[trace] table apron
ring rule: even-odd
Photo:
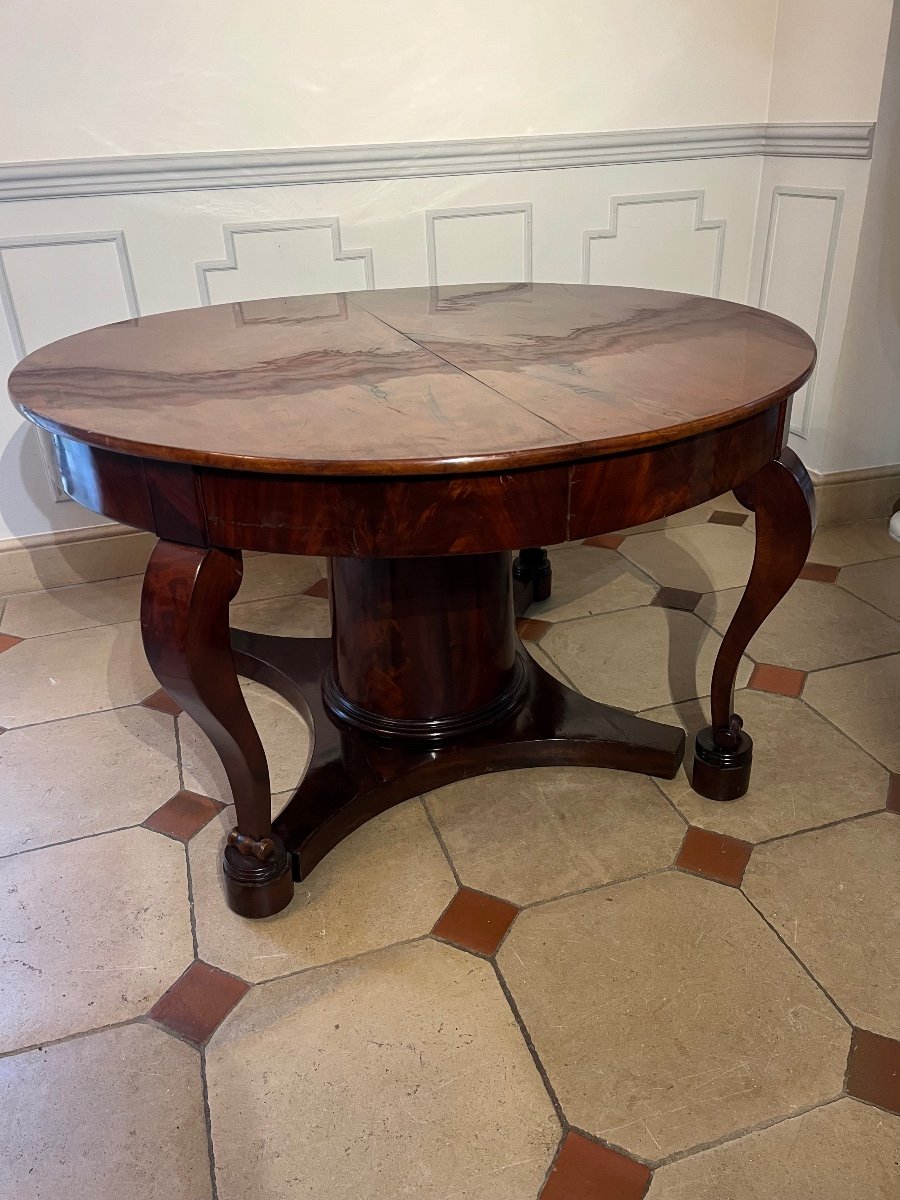
[[[86,507],[169,540],[193,545],[311,555],[382,558],[494,552],[564,542],[639,525],[702,503],[748,481],[779,453],[783,443],[787,400],[750,418],[680,440],[614,456],[510,472],[425,476],[297,476],[233,471],[184,463],[137,458],[61,437],[55,440],[65,492]]]

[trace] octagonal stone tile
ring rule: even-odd
[[[615,552],[575,543],[555,548],[549,553],[552,569],[552,593],[550,599],[530,605],[527,616],[553,622],[643,605],[651,602],[657,590],[657,586],[632,564]]]
[[[72,1200],[211,1200],[211,1186],[199,1058],[191,1049],[149,1025],[137,1024],[98,1033],[0,1060],[0,1110],[3,1114],[3,1195],[18,1200],[41,1200],[49,1196]]]
[[[24,1047],[143,1015],[194,958],[183,846],[148,830],[135,828],[21,854],[0,861],[0,947],[3,955],[0,970],[0,1051]]]
[[[896,619],[900,620],[900,557],[850,566],[841,570],[838,582],[840,586]]]
[[[235,599],[236,606],[245,602],[298,594],[322,577],[322,560],[309,556],[276,554],[270,553],[251,555],[244,553],[242,584]]]
[[[755,660],[807,671],[859,660],[900,650],[900,624],[834,585],[800,579],[796,582],[750,642],[746,653]],[[722,633],[726,630],[743,595],[743,588],[704,595],[696,609],[697,614]]]
[[[891,557],[900,556],[900,543],[895,542],[889,535],[885,518],[840,525],[825,526],[817,530],[809,556],[812,561],[825,563],[841,567],[848,565]]]
[[[274,917],[250,922],[234,914],[226,906],[218,871],[227,832],[234,824],[234,808],[224,809],[189,845],[199,956],[207,962],[254,983],[423,935],[429,931],[457,889],[453,876],[420,801],[414,799],[385,812],[345,839],[312,872],[307,881],[296,884],[292,904]]]
[[[649,779],[628,773],[586,768],[536,768],[496,773],[458,782],[431,793],[426,801],[463,884],[521,905],[672,865],[684,835],[685,826]]]
[[[10,728],[118,707],[136,703],[159,686],[143,654],[139,624],[133,622],[78,630],[25,640],[0,655],[0,726]]]
[[[844,1099],[656,1170],[647,1200],[768,1200],[789,1196],[791,1200],[894,1200],[897,1190],[900,1119],[850,1099]]]
[[[691,824],[754,843],[883,808],[889,774],[857,746],[799,700],[752,690],[742,690],[735,694],[735,706],[754,742],[754,757],[749,791],[735,803],[719,803],[698,795],[691,789],[684,766],[673,780],[656,781]],[[697,730],[709,724],[709,702],[705,700],[655,710],[645,715],[651,719],[685,726],[687,733],[686,761],[691,762]]]
[[[180,789],[174,719],[137,705],[9,731],[0,740],[0,856],[139,823]]]
[[[297,711],[276,693],[251,680],[241,679],[242,692],[266,753],[272,793],[280,793],[295,788],[303,774],[311,752],[311,737],[309,727]],[[177,718],[184,777],[184,787],[227,803],[232,801],[231,789],[220,761],[212,745],[195,722],[186,713]]]
[[[6,604],[0,624],[0,632],[23,637],[41,636],[94,626],[133,621],[139,615],[142,576],[131,576],[121,579],[106,580],[74,586],[24,593],[10,597]]]
[[[898,715],[897,699],[900,694],[900,654],[869,661],[851,664],[817,672],[809,676],[804,687],[804,700],[891,770],[900,773],[900,721]]]
[[[709,693],[714,660],[722,638],[691,613],[647,606],[554,625],[541,639],[541,647],[584,694],[610,704],[637,711]],[[744,657],[739,670],[738,685],[743,687],[749,679],[753,665]]]
[[[498,962],[566,1115],[572,1124],[645,1158],[658,1160],[832,1097],[841,1092],[850,1038],[847,1024],[738,891],[676,872],[667,872],[528,909],[518,917],[498,955]]]
[[[710,523],[671,528],[629,536],[618,551],[661,585],[703,593],[735,587],[743,587],[747,582],[754,554],[755,538],[746,528]]]
[[[744,889],[855,1025],[900,1040],[900,821],[894,813],[882,813],[757,848],[745,875]]]
[[[305,637],[324,638],[329,636],[331,627],[329,603],[326,599],[300,595],[290,595],[276,598],[233,604],[231,608],[231,622],[234,627],[250,631],[288,637]]]
[[[427,939],[255,988],[213,1037],[207,1051],[207,1074],[219,1200],[276,1200],[340,1200],[359,1195],[381,1200],[407,1195],[423,1200],[523,1200],[537,1195],[561,1134],[553,1108],[490,965]]]

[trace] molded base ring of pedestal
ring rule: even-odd
[[[293,900],[294,884],[292,869],[292,856],[285,851],[283,845],[279,845],[273,860],[261,863],[240,853],[233,847],[226,847],[223,864],[224,886],[227,903],[231,910],[244,917],[259,918],[270,916],[282,911]]]
[[[331,669],[326,672],[322,688],[325,705],[335,717],[366,733],[409,741],[436,743],[458,738],[483,729],[515,713],[521,706],[525,697],[527,679],[525,665],[521,656],[516,654],[512,676],[506,687],[488,704],[474,710],[429,720],[400,719],[369,711],[357,705],[342,692]]]
[[[732,801],[745,795],[749,787],[752,766],[753,742],[749,735],[741,730],[736,747],[719,747],[714,740],[714,732],[709,726],[699,732],[696,739],[692,781],[693,790],[706,798],[721,802]]]

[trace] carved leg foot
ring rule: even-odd
[[[521,550],[513,563],[514,597],[515,614],[518,618],[531,603],[548,599],[551,595],[552,579],[552,567],[546,550],[542,548],[527,548]]]
[[[237,552],[200,548],[160,541],[151,556],[144,580],[141,617],[144,646],[148,661],[161,685],[197,723],[211,741],[225,769],[235,801],[237,826],[229,837],[224,860],[225,891],[231,909],[246,917],[264,917],[278,912],[290,902],[294,890],[289,858],[282,841],[272,834],[270,781],[264,751],[239,685],[230,643],[228,606],[242,579],[241,555]]]
[[[711,725],[699,732],[696,742],[692,787],[699,794],[717,801],[734,800],[745,794],[749,787],[753,744],[733,706],[734,685],[740,659],[754,634],[795,582],[807,558],[815,528],[815,501],[811,481],[800,459],[790,448],[784,448],[779,456],[734,493],[743,505],[756,513],[756,550],[750,577],[743,596],[720,647],[713,672],[711,703]]]

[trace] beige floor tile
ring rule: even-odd
[[[585,695],[627,709],[639,710],[709,693],[713,664],[721,639],[693,614],[648,606],[556,625],[543,636],[540,646]],[[747,683],[752,667],[748,660],[744,659],[739,674],[739,686]]]
[[[0,593],[5,594],[47,589],[105,579],[110,579],[142,574],[157,539],[148,533],[131,532],[61,545],[6,551],[0,555]]]
[[[322,638],[330,636],[330,614],[328,601],[320,598],[293,595],[231,605],[231,622],[233,626],[250,631],[288,637],[307,637]]]
[[[568,1119],[576,1126],[654,1161],[836,1095],[841,1091],[850,1037],[848,1026],[738,891],[673,871],[553,902],[521,913],[498,954],[500,967]]]
[[[295,886],[294,901],[280,915],[251,923],[227,910],[219,877],[219,866],[225,835],[234,825],[234,809],[227,809],[190,842],[190,856],[199,952],[202,959],[253,982],[267,979],[352,956],[427,933],[456,891],[454,879],[419,800],[405,803],[377,817],[339,844],[311,873],[308,880]]]
[[[142,576],[132,576],[125,578],[21,594],[9,597],[0,622],[0,632],[22,637],[34,637],[108,624],[133,621],[139,618]]]
[[[900,818],[886,812],[757,848],[744,875],[744,889],[855,1025],[900,1040],[900,854]]]
[[[553,622],[642,605],[651,602],[658,589],[656,585],[616,552],[577,544],[554,549],[550,556],[553,570],[552,594],[549,600],[530,605],[526,616]]]
[[[799,700],[748,690],[737,692],[735,706],[755,744],[750,789],[746,795],[733,803],[719,803],[697,795],[690,787],[684,767],[673,780],[657,781],[691,824],[755,843],[883,807],[887,788],[887,772]],[[707,701],[664,708],[645,714],[651,719],[682,725],[688,730],[686,760],[690,765],[697,731],[710,722]]]
[[[843,525],[828,526],[817,531],[809,557],[811,561],[826,563],[839,567],[879,559],[900,556],[900,543],[895,542],[889,537],[887,520],[878,519]]]
[[[662,585],[705,593],[744,585],[749,577],[754,552],[755,538],[749,531],[741,527],[707,523],[675,528],[627,537],[620,548],[620,553]]]
[[[737,500],[731,492],[713,500],[661,519],[620,531],[627,534],[650,532],[658,529],[671,528],[690,525],[705,524],[714,511],[724,511],[746,513],[747,511]]]
[[[559,667],[541,647],[540,645],[534,642],[525,643],[527,652],[534,660],[540,666],[549,674],[559,682],[563,683],[567,687],[572,687],[571,683],[564,675]]]
[[[138,621],[74,631],[27,640],[6,651],[0,658],[0,726],[11,727],[26,725],[133,704],[155,690],[158,684],[145,660]]]
[[[322,577],[319,559],[296,555],[265,554],[244,557],[242,583],[235,602],[240,603],[299,593]]]
[[[893,1200],[897,1192],[897,1148],[900,1143],[900,1118],[844,1098],[832,1104],[657,1170],[648,1193],[648,1200],[788,1200]]]
[[[5,1115],[1,1140],[4,1166],[0,1192],[12,1200],[41,1200],[47,1196],[76,1200],[210,1200],[211,1190],[199,1057],[193,1050],[158,1030],[143,1024],[106,1031],[0,1061],[0,1109]]]
[[[587,768],[537,768],[492,774],[455,783],[429,795],[427,802],[463,884],[523,905],[673,864],[686,828],[650,780],[626,773]]]
[[[4,954],[0,979],[0,1051],[23,1047],[142,1015],[190,963],[193,953],[183,846],[140,827],[6,858],[0,864],[0,945]]]
[[[895,558],[849,566],[842,569],[839,578],[838,585],[900,621],[900,558]]]
[[[553,1109],[490,966],[454,949],[428,940],[262,986],[250,993],[212,1039],[206,1059],[219,1200],[343,1200],[354,1195],[386,1200],[407,1195],[422,1200],[530,1200],[537,1195],[561,1134]]]
[[[856,741],[892,771],[900,771],[900,708],[897,701],[900,696],[900,654],[871,661],[838,667],[815,673],[806,680],[803,699]]]
[[[831,584],[798,580],[768,618],[749,645],[747,653],[755,660],[807,671],[854,661],[900,650],[900,624]],[[743,595],[743,588],[705,594],[696,609],[697,614],[724,634]]]
[[[174,719],[163,714],[136,706],[10,731],[0,737],[0,854],[4,855],[139,823],[180,789]]]
[[[249,680],[242,680],[241,685],[249,709],[263,744],[268,760],[272,792],[283,792],[296,787],[305,769],[311,750],[310,729],[296,710],[273,691]],[[223,768],[210,742],[191,718],[186,713],[177,718],[185,788],[230,803],[233,796]]]

